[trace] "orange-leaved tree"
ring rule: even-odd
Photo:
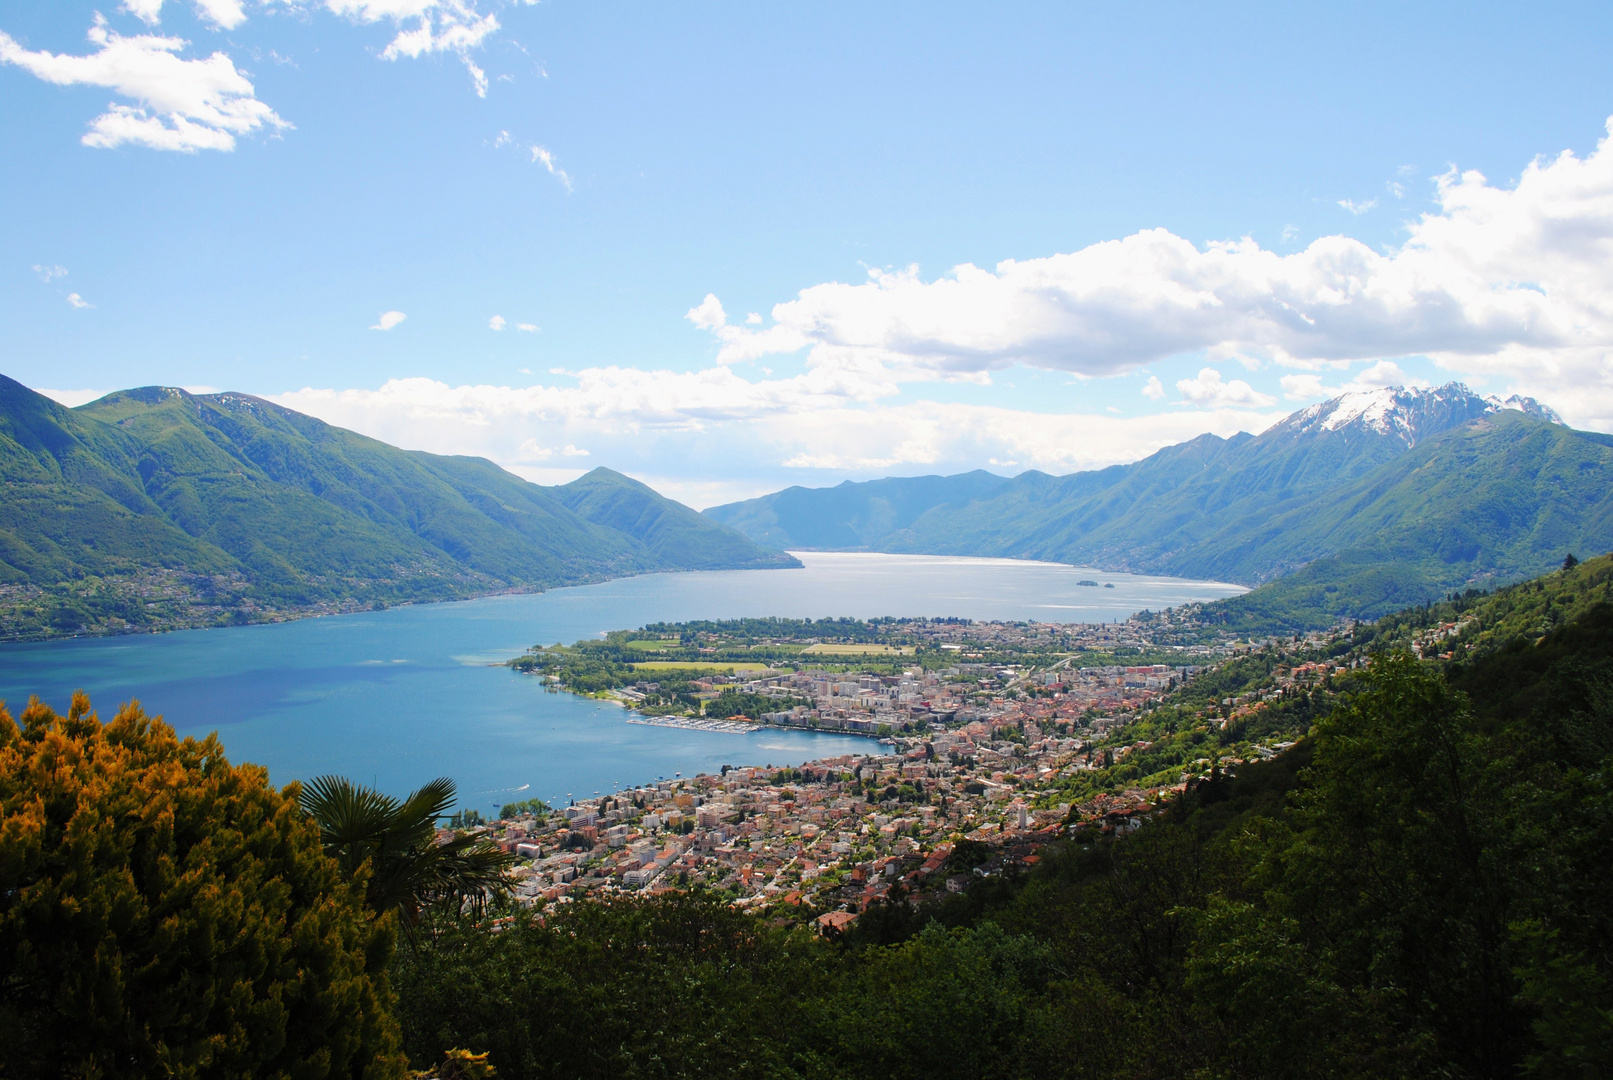
[[[391,919],[375,917],[364,905],[364,877],[347,878],[322,851],[318,828],[300,809],[296,784],[275,792],[261,767],[229,764],[216,737],[178,739],[173,729],[131,703],[103,725],[80,692],[65,718],[33,699],[17,723],[0,704],[0,1077],[401,1077],[405,1071],[385,973],[394,937]]]

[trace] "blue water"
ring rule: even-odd
[[[834,754],[878,752],[877,744],[860,737],[766,730],[747,735],[704,733],[626,723],[620,708],[545,690],[537,680],[494,665],[537,643],[566,642],[651,622],[748,616],[945,616],[1099,623],[1184,602],[1237,594],[1239,586],[1097,572],[1055,564],[1002,560],[844,553],[801,553],[804,569],[650,575],[535,595],[502,597],[259,626],[0,647],[0,696],[16,714],[32,693],[64,711],[72,690],[82,687],[104,715],[134,697],[185,734],[218,731],[232,760],[264,764],[276,784],[334,772],[401,794],[438,775],[456,779],[465,805],[484,808],[534,795],[551,801],[730,765],[791,764]],[[1076,585],[1082,578],[1115,584],[1113,590]]]

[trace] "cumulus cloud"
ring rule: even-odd
[[[493,315],[489,320],[489,328],[495,331],[502,331],[507,326],[506,321],[501,315]]]
[[[524,323],[518,323],[516,327],[518,331],[525,332],[537,332],[540,328],[535,324],[522,322]]]
[[[1157,376],[1151,375],[1141,391],[1143,395],[1151,400],[1162,401],[1167,395],[1161,382]]]
[[[392,310],[379,315],[377,323],[371,326],[370,330],[389,331],[407,319],[406,314],[400,311]]]
[[[1179,380],[1176,385],[1184,400],[1198,406],[1249,407],[1265,407],[1276,403],[1274,398],[1256,391],[1244,380],[1223,381],[1220,372],[1212,368],[1206,367],[1201,370],[1196,378]]]
[[[1359,202],[1347,198],[1338,201],[1338,205],[1350,213],[1359,216],[1375,208],[1378,201],[1374,198]]]
[[[1391,386],[1401,386],[1425,388],[1431,385],[1428,380],[1411,376],[1393,361],[1385,360],[1372,365],[1358,373],[1354,378],[1336,386],[1326,385],[1320,375],[1307,373],[1282,376],[1280,381],[1285,397],[1293,402],[1335,397],[1341,394],[1378,389]]]
[[[277,130],[291,127],[266,104],[256,99],[254,87],[222,51],[207,58],[186,60],[177,55],[190,44],[181,38],[152,35],[122,36],[111,30],[99,14],[86,35],[98,51],[82,56],[27,50],[0,30],[0,62],[16,65],[43,80],[60,86],[85,85],[106,87],[137,104],[110,104],[109,111],[94,119],[81,141],[89,147],[110,148],[128,144],[185,152],[207,149],[227,151],[234,149],[236,137],[264,129]]]
[[[133,15],[149,25],[156,25],[160,20],[160,11],[164,0],[126,0],[120,6],[120,10]]]
[[[67,294],[66,301],[75,309],[82,309],[94,307],[94,305],[86,301],[77,292]]]
[[[723,466],[725,494],[751,483],[757,491],[849,473],[871,475],[907,469],[962,471],[990,460],[1061,473],[1129,461],[1209,430],[1226,436],[1240,430],[1262,431],[1282,414],[1226,404],[1138,417],[1054,414],[953,402],[890,402],[895,390],[814,371],[787,378],[750,381],[725,368],[688,372],[610,367],[572,372],[565,386],[455,386],[429,379],[396,379],[376,389],[305,389],[275,397],[279,403],[396,444],[435,452],[482,455],[540,482],[563,482],[566,463],[587,453],[617,469],[667,482],[666,463],[674,460],[696,473],[704,462]]]
[[[48,283],[58,278],[68,276],[68,269],[59,265],[45,265],[35,264],[32,269],[42,282]]]
[[[1321,373],[1330,365],[1422,355],[1464,377],[1498,376],[1513,391],[1580,404],[1570,421],[1613,428],[1613,144],[1605,138],[1584,158],[1569,152],[1531,163],[1512,187],[1495,186],[1479,173],[1450,171],[1435,180],[1436,209],[1421,216],[1400,248],[1381,252],[1346,236],[1324,237],[1289,255],[1268,251],[1250,239],[1199,246],[1164,229],[1148,230],[1066,254],[1002,262],[989,270],[966,264],[930,281],[915,269],[870,271],[866,282],[814,284],[772,309],[772,325],[755,329],[705,317],[700,324],[716,337],[722,364],[805,351],[808,367],[899,381],[978,377],[1018,364],[1104,377],[1193,352]],[[722,305],[714,298],[694,310],[715,313]]]
[[[714,330],[726,325],[727,317],[719,299],[713,294],[708,293],[701,303],[687,312],[685,318],[701,329]]]

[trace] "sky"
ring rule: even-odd
[[[73,405],[122,387],[157,384],[252,393],[410,449],[483,455],[538,483],[559,483],[604,464],[699,508],[796,485],[970,470],[1068,472],[1134,460],[1197,434],[1261,430],[1290,411],[1351,389],[1463,381],[1483,394],[1536,396],[1579,428],[1613,432],[1613,4],[1575,4],[636,4],[508,0],[124,0],[123,4],[0,2],[0,372]]]

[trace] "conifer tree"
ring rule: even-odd
[[[103,725],[80,692],[64,718],[34,698],[17,723],[0,705],[0,1075],[7,1077],[348,1077],[381,1080],[405,1074],[385,970],[393,944],[392,920],[373,916],[364,906],[364,874],[348,880],[321,849],[319,830],[299,807],[297,784],[275,792],[261,767],[228,763],[217,737],[184,738],[131,702]]]

